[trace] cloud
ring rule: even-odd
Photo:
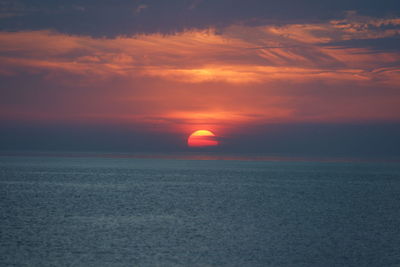
[[[105,0],[92,1],[88,0],[73,0],[61,3],[57,1],[45,0],[41,1],[21,0],[8,1],[2,0],[0,4],[0,11],[1,29],[8,31],[20,31],[52,29],[67,34],[89,35],[93,37],[115,37],[121,35],[131,36],[140,33],[174,33],[190,29],[199,30],[211,28],[222,28],[232,25],[240,24],[255,25],[277,24],[284,25],[299,23],[324,22],[335,19],[340,21],[341,14],[350,10],[373,17],[384,17],[388,15],[399,16],[400,2],[393,0],[387,0],[377,6],[376,1],[349,0],[345,1],[330,1],[326,0],[303,2],[294,2],[290,0],[273,1],[257,0],[244,1],[240,0],[199,1],[195,0],[145,1],[122,0],[116,3]]]
[[[144,4],[139,4],[134,11],[135,14],[139,14],[140,13],[144,10],[148,8],[148,6]]]
[[[250,83],[263,83],[283,78],[296,79],[300,82],[322,78],[337,78],[359,82],[376,79],[376,75],[370,71],[378,67],[383,73],[386,68],[398,67],[399,57],[390,50],[379,52],[380,58],[375,57],[378,52],[365,48],[341,47],[332,40],[348,40],[347,28],[338,28],[330,23],[313,25],[261,26],[256,27],[240,26],[233,26],[220,31],[213,29],[202,31],[188,31],[171,35],[155,34],[113,38],[114,39],[66,35],[50,31],[0,33],[0,54],[4,63],[0,67],[9,73],[14,67],[47,71],[65,71],[85,76],[98,76],[104,78],[115,75],[159,77],[163,79],[193,83],[205,82]],[[360,40],[360,35],[356,34],[355,39],[348,39],[353,41]],[[372,36],[368,31],[364,31],[365,38]],[[386,33],[378,36],[390,36]],[[379,39],[364,39],[370,41]]]
[[[363,23],[376,26],[360,27],[353,18],[338,22],[248,26],[241,25],[203,30],[190,30],[172,34],[140,34],[112,38],[71,35],[49,30],[0,33],[0,105],[2,118],[20,120],[96,122],[113,121],[129,124],[189,132],[203,126],[219,129],[241,125],[280,122],[334,122],[369,121],[399,121],[400,56],[392,49],[377,49],[366,46],[345,46],[338,43],[359,40],[369,41],[392,37],[397,21],[362,17]]]

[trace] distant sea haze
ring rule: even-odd
[[[239,159],[228,155],[150,155],[77,153],[63,154],[55,153],[17,154],[7,155],[3,153],[0,157],[0,207],[1,225],[0,266],[268,266],[398,266],[400,262],[400,162],[389,162],[326,160],[270,159],[260,156],[255,160],[248,156]]]
[[[383,157],[365,156],[360,157],[342,156],[322,156],[308,155],[261,153],[230,153],[207,151],[175,152],[138,152],[134,153],[130,152],[97,152],[49,151],[0,151],[0,156],[7,157],[36,157],[85,158],[101,158],[142,159],[161,159],[190,160],[215,160],[248,161],[267,161],[272,162],[276,161],[289,162],[370,162],[400,162],[400,157],[390,156]]]

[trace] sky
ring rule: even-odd
[[[193,132],[201,129],[210,130],[219,138],[219,151],[308,154],[400,156],[400,33],[400,1],[348,1],[174,0],[169,1],[123,0],[114,1],[96,0],[67,1],[55,0],[0,0],[0,150],[96,150],[119,151],[187,151],[186,139]]]

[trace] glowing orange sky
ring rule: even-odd
[[[0,32],[0,75],[14,82],[23,74],[27,84],[16,83],[2,89],[1,118],[49,121],[115,121],[126,122],[152,128],[163,127],[173,131],[184,131],[188,133],[200,128],[215,130],[253,123],[286,122],[398,121],[400,117],[400,70],[398,65],[400,55],[393,51],[381,51],[370,48],[356,48],[325,45],[331,42],[344,40],[384,38],[399,34],[398,30],[389,29],[377,30],[357,26],[356,21],[345,20],[314,24],[291,24],[284,26],[231,26],[219,31],[214,29],[186,31],[169,35],[151,34],[112,38],[97,38],[69,35],[48,31]],[[372,24],[400,24],[399,19],[380,19],[364,17]],[[16,90],[23,93],[16,97]]]

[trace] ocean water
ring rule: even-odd
[[[0,266],[400,266],[400,163],[292,161],[191,160],[89,157],[0,156]]]

